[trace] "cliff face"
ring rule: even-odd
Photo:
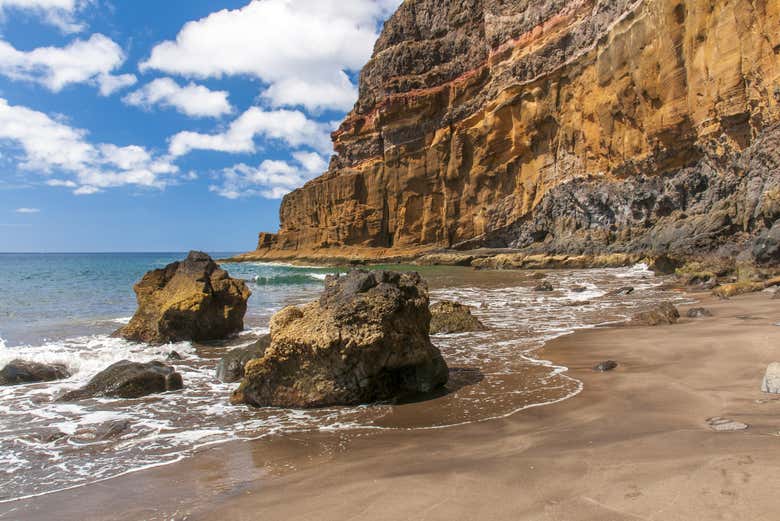
[[[401,249],[421,245],[445,247],[513,246],[552,252],[639,251],[730,254],[770,228],[780,214],[780,76],[780,2],[770,0],[407,0],[387,23],[361,76],[359,101],[333,137],[336,151],[328,172],[283,199],[279,236],[263,238],[264,247],[295,251],[353,246]]]

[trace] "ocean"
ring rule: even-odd
[[[218,358],[229,349],[249,344],[265,333],[272,314],[285,306],[307,302],[317,297],[327,274],[344,270],[265,263],[223,264],[232,276],[247,280],[252,291],[243,333],[230,341],[206,344],[180,343],[162,346],[147,346],[109,337],[112,332],[128,321],[136,308],[132,286],[145,272],[184,257],[186,253],[109,253],[105,254],[0,254],[0,368],[15,358],[65,364],[74,375],[60,382],[0,387],[0,503],[66,489],[185,458],[212,445],[234,440],[253,440],[310,430],[429,429],[487,420],[570,398],[579,392],[583,384],[567,375],[565,370],[534,355],[548,340],[574,331],[620,321],[661,300],[678,299],[643,265],[617,269],[548,271],[554,292],[534,292],[538,274],[524,271],[481,271],[459,267],[380,266],[384,269],[417,270],[429,282],[432,300],[451,299],[473,306],[475,314],[488,326],[488,331],[431,337],[450,366],[450,382],[444,392],[410,403],[384,403],[353,407],[333,407],[314,410],[258,409],[230,406],[227,399],[235,384],[223,384],[213,377]],[[55,403],[61,393],[82,385],[102,369],[119,360],[147,361],[164,358],[174,349],[184,358],[173,363],[184,378],[185,390],[133,400],[94,399],[76,403]],[[607,293],[623,285],[636,288],[631,295],[611,296]],[[231,252],[210,252],[214,258],[231,256]]]

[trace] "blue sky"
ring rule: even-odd
[[[367,61],[383,20],[399,5],[398,0],[27,0],[0,0],[0,251],[178,251],[182,250],[237,251],[252,249],[258,231],[276,231],[279,206],[281,195],[324,171],[332,149],[328,135],[355,102],[358,70]]]

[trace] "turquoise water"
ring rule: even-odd
[[[44,494],[179,460],[213,444],[316,430],[355,431],[365,429],[442,427],[503,417],[520,411],[570,398],[581,390],[581,383],[567,375],[565,369],[535,357],[534,351],[551,339],[579,329],[619,320],[658,301],[676,297],[663,290],[661,284],[643,265],[620,269],[554,271],[546,274],[555,291],[537,293],[538,274],[519,271],[476,271],[468,268],[393,266],[389,268],[418,270],[429,283],[431,300],[454,300],[472,306],[474,314],[488,327],[484,332],[431,336],[450,367],[450,381],[444,393],[426,401],[400,404],[382,403],[356,407],[337,407],[303,411],[229,406],[228,399],[236,384],[225,384],[214,378],[218,359],[229,349],[250,344],[267,332],[271,315],[283,307],[313,301],[321,291],[324,277],[337,269],[262,263],[222,264],[233,276],[247,280],[252,293],[242,334],[226,342],[203,344],[187,342],[161,346],[137,345],[109,335],[129,320],[136,307],[132,286],[145,272],[184,257],[185,253],[109,254],[0,254],[0,368],[14,358],[65,365],[73,375],[62,381],[0,388],[0,506],[19,498]],[[75,403],[58,403],[57,397],[88,382],[96,374],[118,360],[148,361],[164,359],[174,349],[183,357],[171,363],[184,378],[184,390],[133,400],[93,399]],[[629,284],[637,290],[629,296],[610,296],[610,291]],[[214,258],[227,257],[230,252],[210,252]]]
[[[44,254],[0,254],[0,287],[3,293],[0,303],[0,336],[8,346],[30,344],[88,334],[108,333],[119,327],[116,321],[133,315],[136,304],[132,286],[148,270],[161,267],[184,257],[186,253],[171,253]],[[266,311],[277,307],[281,303],[319,287],[325,274],[334,270],[263,264],[225,264],[231,275],[251,281],[254,289],[249,306],[248,326],[257,325]],[[229,257],[231,252],[210,252],[215,259]]]

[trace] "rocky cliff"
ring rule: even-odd
[[[278,235],[262,235],[260,248],[278,252],[337,251],[351,247],[403,249],[423,246],[453,248],[512,247],[553,253],[634,252],[671,252],[687,255],[748,253],[780,215],[780,2],[767,0],[406,0],[385,26],[372,57],[361,73],[359,101],[333,136],[336,153],[327,172],[284,198]]]

